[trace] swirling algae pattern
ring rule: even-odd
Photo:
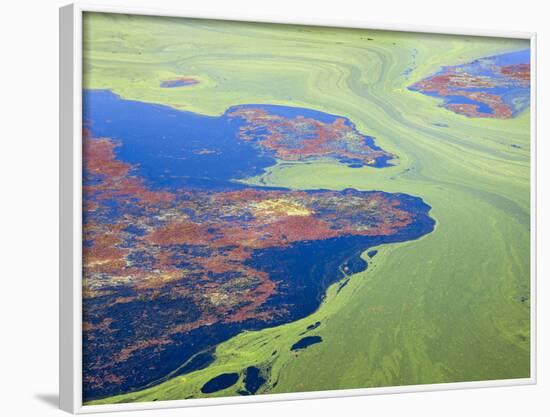
[[[94,401],[90,404],[194,398],[204,396],[200,388],[217,375],[234,373],[253,365],[263,370],[269,379],[259,392],[274,393],[503,379],[528,377],[530,372],[530,128],[529,108],[514,117],[503,119],[466,117],[441,107],[439,100],[407,89],[446,66],[459,65],[483,57],[529,48],[528,42],[522,40],[347,29],[98,14],[86,14],[84,22],[84,82],[87,89],[109,89],[126,99],[166,105],[207,115],[220,115],[233,105],[260,103],[304,107],[348,117],[358,130],[376,138],[376,145],[399,158],[397,164],[380,170],[372,167],[352,168],[331,160],[305,164],[290,160],[280,161],[261,175],[245,180],[248,184],[296,189],[373,190],[419,196],[432,207],[430,215],[438,222],[434,232],[417,241],[381,245],[366,271],[353,276],[343,289],[331,285],[319,309],[307,318],[272,328],[242,333],[215,347],[215,359],[204,369],[171,378],[144,390]],[[289,349],[313,323],[322,323],[312,331],[324,341],[300,352]],[[162,82],[188,76],[200,82],[180,88],[158,88]],[[234,386],[207,395],[212,396],[234,395],[243,382],[242,376]]]

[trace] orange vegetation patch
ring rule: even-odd
[[[191,244],[206,244],[212,236],[208,232],[206,226],[194,223],[189,222],[185,223],[171,223],[154,230],[145,237],[150,243],[158,245]]]
[[[170,338],[165,337],[157,339],[140,340],[122,349],[114,358],[114,362],[119,362],[126,361],[134,352],[154,347],[160,347],[166,345],[170,343]]]
[[[514,64],[512,65],[505,66],[501,68],[501,73],[512,78],[524,81],[528,83],[530,82],[530,64]]]
[[[84,129],[84,148],[83,153],[84,167],[85,171],[89,174],[98,176],[99,184],[87,185],[84,188],[84,192],[94,194],[98,200],[104,200],[124,196],[130,199],[135,199],[146,205],[157,205],[161,203],[168,203],[174,200],[174,194],[164,191],[151,191],[145,187],[142,180],[136,177],[130,177],[131,165],[117,160],[114,151],[117,145],[110,138],[91,138],[88,131]],[[97,208],[97,200],[96,202],[85,208],[92,210]]]

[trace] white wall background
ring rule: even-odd
[[[66,3],[59,0],[9,0],[2,3],[0,31],[0,191],[0,385],[0,415],[37,417],[64,415],[57,408],[57,382],[58,229],[58,7]],[[548,194],[543,194],[549,177],[550,153],[548,142],[549,84],[550,63],[548,40],[550,36],[549,11],[543,0],[413,0],[331,0],[204,0],[192,2],[172,0],[127,1],[127,5],[148,6],[206,12],[222,12],[329,19],[355,19],[363,21],[538,32],[539,160],[539,316],[539,384],[534,386],[322,400],[138,412],[142,415],[163,416],[179,415],[209,417],[224,414],[228,416],[326,416],[341,415],[474,416],[489,415],[508,416],[547,415],[550,404],[549,336],[548,277],[550,267],[547,240],[541,243],[541,235],[549,236],[549,221],[544,218],[550,207]],[[104,4],[121,4],[104,0]]]

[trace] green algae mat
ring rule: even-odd
[[[84,169],[83,394],[86,405],[530,378],[530,194],[530,46],[527,40],[107,14],[85,13],[83,25]]]

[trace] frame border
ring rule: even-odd
[[[60,164],[59,183],[59,268],[60,272],[59,283],[59,407],[63,410],[75,414],[157,409],[313,399],[465,389],[529,385],[537,383],[537,252],[537,160],[536,137],[537,133],[536,54],[537,33],[531,32],[496,31],[416,25],[407,25],[351,20],[312,19],[303,17],[273,16],[269,17],[255,14],[204,13],[191,11],[92,4],[78,2],[59,8],[59,123],[60,132],[59,151]],[[531,50],[531,130],[530,210],[531,222],[530,253],[531,307],[530,378],[432,384],[275,394],[196,399],[86,406],[82,405],[82,286],[82,47],[82,17],[84,12],[95,12],[251,22],[334,27],[454,35],[529,39]]]

